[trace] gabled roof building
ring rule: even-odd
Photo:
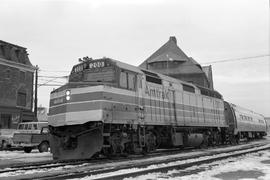
[[[3,41],[0,40],[0,129],[9,129],[16,128],[18,123],[23,120],[26,121],[33,121],[32,107],[33,109],[33,86],[34,72],[36,68],[33,66],[29,60],[28,55],[26,48]]]
[[[193,58],[188,56],[178,47],[177,43],[177,39],[173,36],[171,36],[168,41],[148,58],[142,63],[139,67],[147,69],[182,80],[188,82],[204,87],[209,88],[213,88],[212,82],[208,78],[206,74],[200,64],[196,62]]]

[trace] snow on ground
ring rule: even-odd
[[[11,159],[25,158],[38,157],[51,156],[50,152],[47,152],[41,153],[37,150],[34,150],[30,153],[26,153],[23,151],[0,151],[0,160]]]
[[[239,175],[250,175],[247,177],[252,177],[256,179],[258,177],[262,177],[262,179],[270,179],[270,169],[266,169],[270,164],[270,151],[263,151],[263,154],[257,153],[258,155],[255,154],[244,156],[246,159],[250,168],[251,169],[246,168],[241,169],[241,168],[248,164],[242,159],[237,159],[236,165],[228,160],[221,161],[210,165],[205,165],[193,167],[189,169],[181,170],[174,170],[167,173],[154,173],[146,175],[127,179],[182,179],[186,180],[193,179],[227,179],[223,177],[229,177]],[[10,164],[15,164],[25,162],[34,162],[52,160],[52,156],[49,152],[45,153],[39,153],[38,150],[34,150],[30,153],[24,153],[24,151],[0,151],[0,166],[4,166]],[[155,161],[167,159],[173,159],[182,156],[182,157],[196,155],[202,153],[201,151],[191,150],[191,152],[174,155],[170,155],[165,157],[155,157],[138,160],[130,161],[131,165],[135,163],[142,163],[149,161]],[[172,163],[161,164],[157,165],[165,166],[172,165],[176,163],[185,163],[185,161],[176,161]],[[133,172],[140,171],[140,168],[127,169],[126,172]],[[204,152],[219,151],[221,149],[217,149],[206,149],[202,151]],[[127,163],[128,162],[118,162],[113,165],[116,166]],[[91,179],[95,178],[95,176],[82,178],[84,180]],[[15,174],[5,174],[1,177],[10,176],[14,176]],[[233,146],[231,147],[227,147],[222,149],[232,149],[237,148]],[[61,170],[68,169],[68,167],[62,167],[62,169],[53,169],[56,170]],[[155,168],[155,164],[154,166],[148,166],[149,169]],[[264,170],[262,171],[255,168],[257,166]],[[26,172],[30,174],[35,173],[41,173],[33,171],[33,172]],[[107,164],[108,168],[110,168],[112,164]],[[192,173],[185,173],[189,171],[196,171]],[[116,173],[122,174],[124,170]],[[266,171],[269,171],[269,175],[265,174]],[[264,160],[268,160],[269,161],[260,162]],[[104,166],[106,169],[106,165],[102,165],[104,169]],[[250,161],[253,157],[254,161]],[[240,168],[236,168],[238,164]],[[236,170],[236,174],[234,171],[231,170]],[[20,174],[26,173],[25,171]],[[265,170],[261,167],[265,167]],[[249,171],[246,173],[246,169]],[[107,176],[111,176],[108,173]],[[242,162],[244,165],[241,165]],[[197,160],[200,158],[196,158]],[[248,159],[249,156],[251,157]]]
[[[125,180],[146,180],[157,179],[164,180],[162,179],[179,180],[232,180],[236,179],[247,180],[270,180],[270,150],[254,153],[236,158],[231,158],[209,164],[204,164],[199,166],[195,166],[185,169],[177,169],[170,171],[166,173],[152,173],[136,177],[130,178],[125,178]]]
[[[1,173],[0,175],[0,179],[6,178],[7,179],[24,179],[24,177],[22,176],[36,174],[38,173],[41,174],[52,172],[52,171],[57,172],[61,172],[66,170],[67,169],[75,168],[79,168],[86,165],[86,163],[78,165],[69,165],[63,166],[52,168],[32,169],[34,170],[21,170],[13,172],[9,172]],[[26,179],[29,179],[29,177],[26,177]],[[9,169],[8,167],[7,169]]]
[[[52,156],[50,153],[50,152],[39,153],[39,151],[38,150],[34,150],[30,153],[26,153],[23,151],[0,151],[0,166],[5,165],[17,163],[33,162],[37,162],[42,161],[52,160]]]
[[[220,153],[222,154],[208,156],[204,156],[199,158],[195,158],[191,159],[174,161],[167,163],[159,163],[147,166],[148,167],[142,168],[136,168],[124,169],[116,171],[106,173],[102,174],[93,175],[85,177],[79,180],[97,179],[104,178],[110,179],[109,178],[115,175],[126,174],[130,173],[141,172],[145,170],[156,169],[160,167],[160,168],[167,167],[172,167],[176,165],[180,165],[203,160],[209,159],[215,157],[221,157],[226,156],[231,153]],[[156,177],[150,178],[147,176],[144,178],[146,176],[140,176],[134,179],[154,179],[164,178],[162,173],[161,176],[158,178]],[[165,175],[166,179],[174,179],[174,175],[170,176],[169,177],[166,173]],[[180,174],[178,174],[176,179],[179,179],[179,176],[183,176],[181,172]],[[240,150],[242,151],[237,151],[240,152],[247,152],[250,150]],[[196,166],[194,170],[197,170],[201,168]],[[149,175],[151,175],[157,176],[156,175],[158,174],[154,173]],[[198,177],[194,178],[197,179],[197,178]],[[170,170],[169,173],[171,172]]]

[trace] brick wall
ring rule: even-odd
[[[0,106],[9,106],[14,107],[18,106],[17,101],[18,93],[22,93],[26,94],[26,102],[25,106],[21,106],[23,107],[30,110],[32,109],[33,91],[33,73],[31,72],[21,70],[17,68],[7,66],[3,65],[0,64]]]

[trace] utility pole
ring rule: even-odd
[[[34,112],[36,119],[37,117],[37,105],[38,101],[37,98],[38,90],[37,92],[38,87],[37,89],[38,83],[38,68],[39,70],[38,65],[36,65],[35,78],[35,100],[34,104],[35,104],[34,108]]]

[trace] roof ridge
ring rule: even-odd
[[[183,60],[188,61],[189,59],[189,57],[179,48],[177,44],[176,39],[175,37],[170,37],[170,39],[163,45],[157,50],[149,57],[144,61],[151,61],[149,60],[154,59],[161,55],[166,53],[167,52],[171,52],[181,57],[182,58],[176,59],[174,60]]]

